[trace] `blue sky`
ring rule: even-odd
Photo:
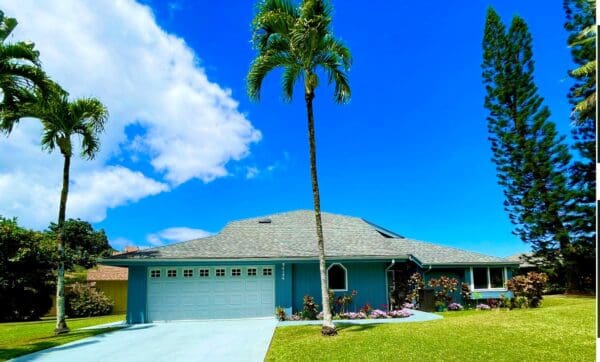
[[[512,227],[503,208],[502,189],[498,186],[487,135],[481,78],[481,44],[486,8],[491,3],[479,1],[456,2],[451,6],[441,6],[441,2],[381,2],[371,8],[361,1],[334,1],[334,33],[347,43],[355,59],[349,76],[353,92],[351,103],[342,106],[332,103],[332,89],[322,86],[317,90],[315,104],[319,176],[323,211],[363,217],[375,223],[409,237],[501,256],[527,250],[527,246],[511,234]],[[178,182],[164,182],[166,172],[144,158],[152,158],[152,152],[134,157],[133,147],[124,147],[106,157],[104,167],[125,167],[169,185],[142,196],[125,199],[105,207],[105,217],[95,217],[95,226],[105,229],[110,239],[121,245],[128,242],[145,246],[165,229],[183,227],[218,232],[228,221],[290,210],[312,208],[305,111],[300,87],[291,103],[284,103],[281,98],[279,71],[266,79],[259,104],[250,102],[245,93],[245,76],[254,53],[250,45],[250,24],[254,9],[253,2],[211,2],[179,1],[175,2],[147,1],[158,25],[164,32],[182,39],[192,49],[209,81],[231,91],[229,97],[238,103],[236,108],[262,136],[246,143],[249,149],[226,162],[227,175],[210,178],[197,177]],[[561,133],[569,135],[569,106],[565,97],[570,84],[566,71],[572,66],[563,28],[564,13],[560,2],[498,1],[493,5],[506,23],[516,13],[527,21],[533,34],[537,84]],[[123,127],[127,141],[146,134],[143,118]]]

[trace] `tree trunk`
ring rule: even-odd
[[[324,242],[320,205],[320,198],[317,174],[316,155],[316,148],[313,109],[312,103],[314,98],[314,92],[306,90],[305,94],[305,98],[307,110],[310,159],[310,163],[312,187],[316,226],[319,258],[319,265],[323,314],[323,318],[322,335],[334,335],[338,334],[332,321],[331,310],[329,300],[329,292],[327,286],[326,263],[325,259]]]
[[[57,276],[56,307],[56,325],[55,334],[69,333],[69,329],[66,324],[65,315],[64,270],[64,259],[65,257],[63,235],[63,226],[65,221],[66,207],[69,183],[70,155],[65,154],[64,157],[65,158],[63,172],[63,182],[60,201],[58,222],[57,239],[57,243],[59,255],[59,262]]]

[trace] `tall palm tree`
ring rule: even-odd
[[[40,67],[39,56],[39,52],[34,49],[34,44],[29,42],[22,42],[10,43],[6,41],[17,25],[16,19],[5,17],[4,13],[0,10],[0,130],[9,134],[15,122],[21,117],[19,110],[24,103],[32,100],[32,91],[40,91],[45,94],[50,87],[45,74]]]
[[[58,219],[57,244],[59,255],[59,262],[57,274],[56,314],[56,334],[69,332],[65,318],[64,279],[64,260],[63,225],[65,221],[66,207],[68,194],[70,173],[70,164],[74,146],[72,136],[79,136],[78,140],[80,144],[75,145],[81,147],[81,157],[92,160],[100,148],[99,134],[104,130],[104,124],[108,116],[108,112],[105,106],[98,100],[94,98],[80,98],[69,102],[68,94],[57,86],[53,85],[47,98],[42,98],[25,108],[25,116],[37,118],[43,123],[42,148],[50,152],[58,148],[64,158],[62,187],[60,199]]]
[[[304,83],[304,96],[307,113],[311,176],[318,246],[321,292],[324,317],[322,331],[324,335],[337,335],[332,319],[328,294],[324,242],[322,226],[317,169],[313,106],[315,91],[319,83],[319,71],[327,76],[329,84],[334,84],[334,102],[345,103],[349,100],[351,92],[347,75],[351,62],[350,50],[340,41],[334,37],[331,28],[331,7],[326,0],[304,0],[297,7],[289,0],[266,0],[260,4],[252,23],[253,35],[252,42],[258,53],[251,65],[247,78],[247,91],[251,99],[258,100],[263,81],[267,74],[277,68],[283,68],[283,78],[282,83],[284,99],[289,102],[292,98],[295,83],[301,79]]]

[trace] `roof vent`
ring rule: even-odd
[[[265,219],[261,219],[257,222],[260,224],[270,224],[272,222],[270,218],[263,218]]]

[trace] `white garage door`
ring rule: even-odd
[[[254,317],[274,316],[274,266],[233,266],[231,267],[170,267],[148,268],[148,291],[147,308],[149,321]]]

